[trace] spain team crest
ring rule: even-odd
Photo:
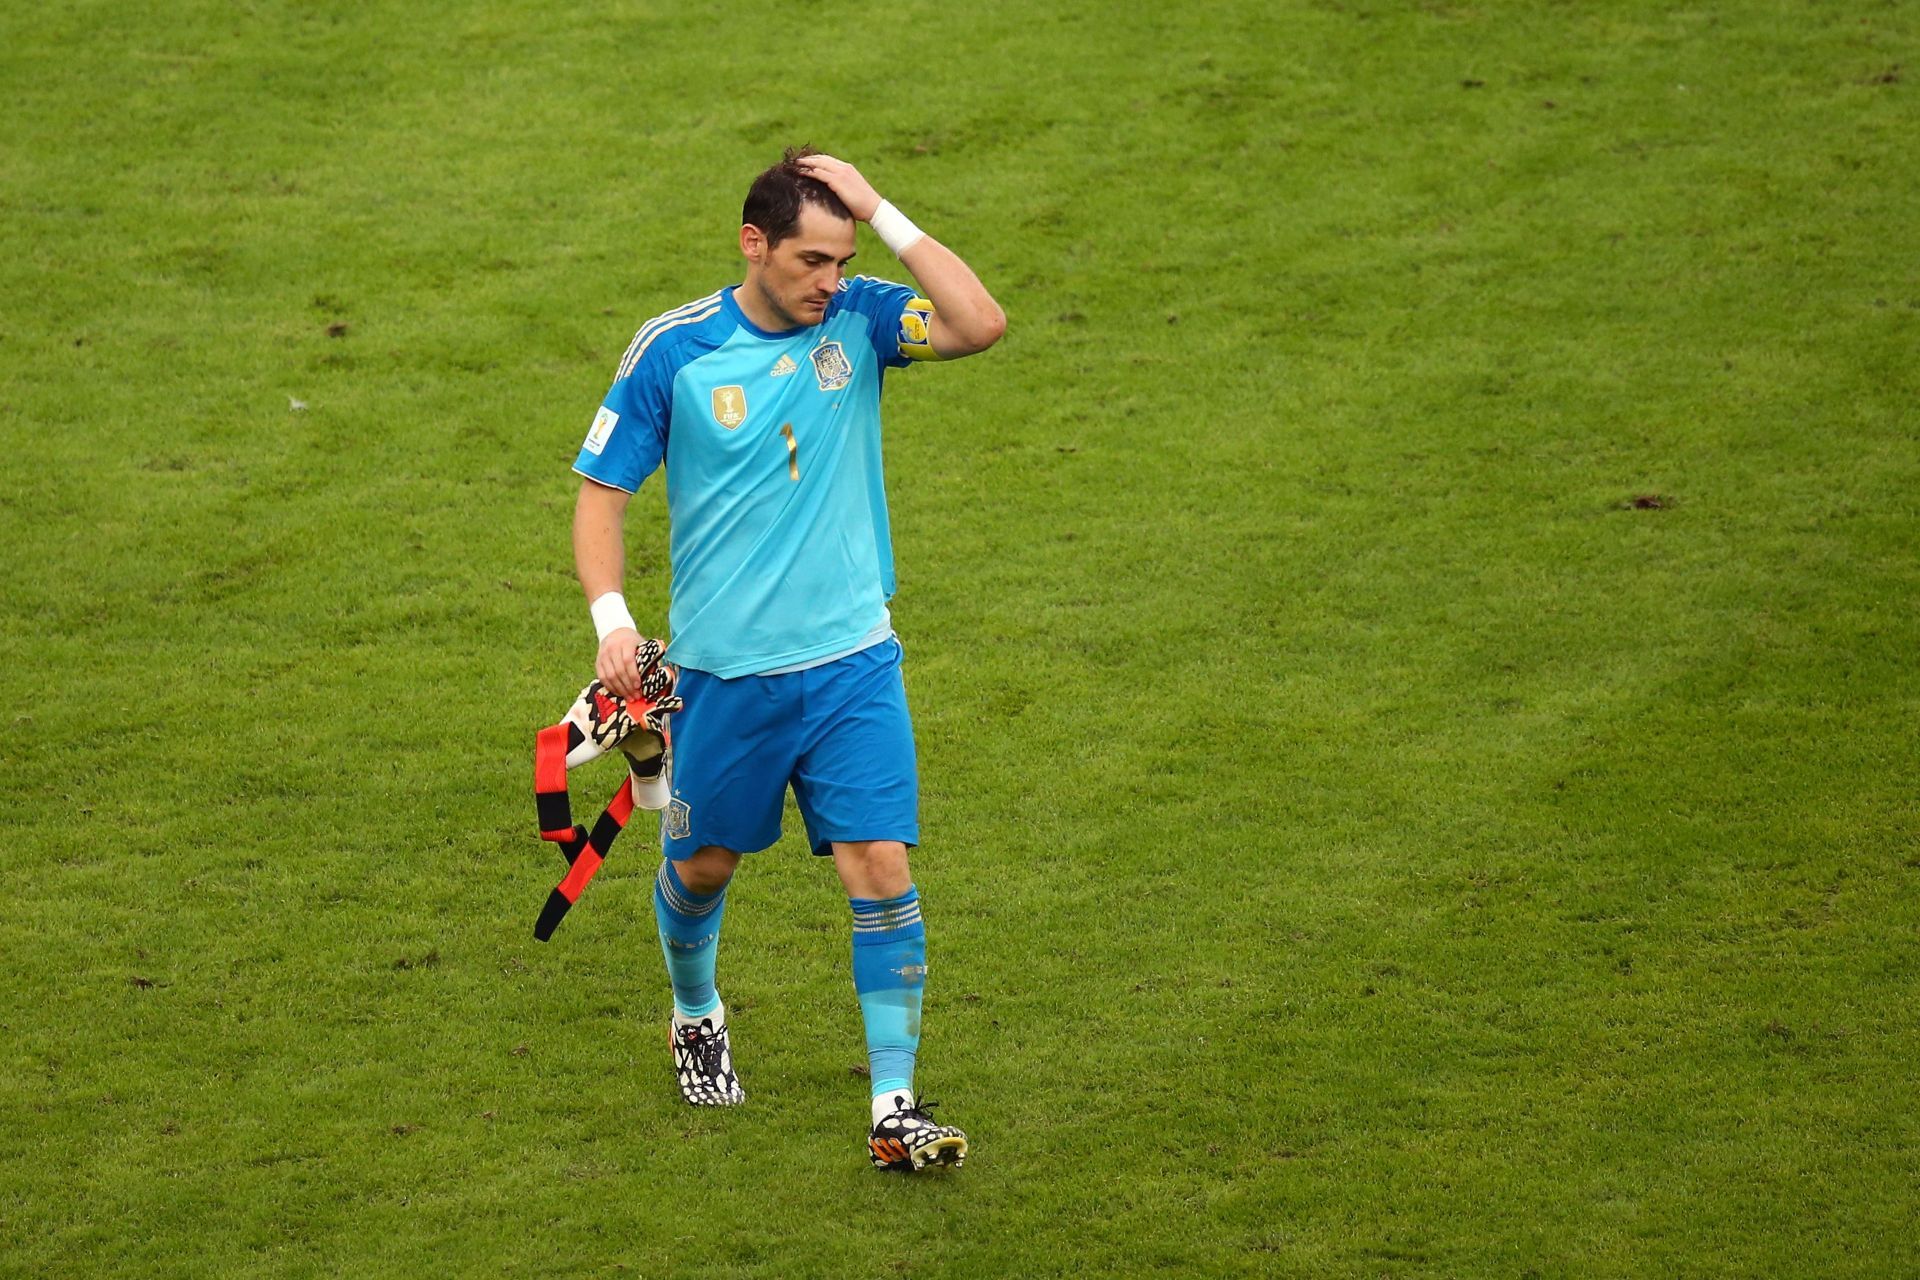
[[[716,387],[712,392],[712,409],[715,420],[728,430],[736,429],[747,417],[747,404],[743,387],[736,385]]]
[[[851,380],[853,369],[841,345],[836,341],[823,343],[809,354],[815,370],[818,384],[822,391],[835,391],[844,388]]]

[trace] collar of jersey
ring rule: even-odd
[[[836,309],[839,299],[837,295],[830,301],[819,325],[801,326],[784,331],[768,331],[756,325],[744,312],[735,298],[735,291],[743,285],[737,285],[723,290],[721,295],[724,308],[737,324],[756,337],[770,341],[788,341],[810,330],[819,330]]]

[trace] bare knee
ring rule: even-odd
[[[704,895],[717,892],[727,885],[742,855],[719,846],[704,846],[686,859],[674,864],[675,872],[683,886],[691,892]]]
[[[835,866],[849,897],[883,899],[897,897],[905,893],[912,885],[907,846],[900,841],[870,841],[848,842],[833,841],[832,846]]]

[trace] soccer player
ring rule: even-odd
[[[727,886],[742,858],[778,840],[785,790],[792,787],[813,853],[831,856],[851,903],[854,983],[863,1013],[873,1095],[869,1153],[875,1166],[899,1170],[962,1162],[966,1136],[928,1116],[912,1086],[926,970],[925,929],[907,855],[918,839],[915,749],[888,606],[895,582],[881,459],[880,401],[884,371],[980,353],[1002,336],[1005,315],[968,266],[881,197],[853,165],[809,149],[792,149],[751,183],[738,232],[745,281],[665,312],[639,328],[573,466],[583,477],[572,527],[577,568],[599,636],[596,675],[622,697],[638,693],[638,631],[623,599],[623,516],[631,494],[664,463],[672,572],[668,659],[679,666],[684,709],[673,716],[672,798],[665,814],[653,905],[674,1002],[670,1041],[680,1090],[691,1105],[726,1106],[743,1102],[714,971]],[[863,221],[910,271],[918,289],[847,273]]]

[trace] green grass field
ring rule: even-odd
[[[1377,1277],[1910,1277],[1920,1273],[1920,127],[1920,9],[1894,0],[1483,4],[1244,0],[1179,8],[1052,4],[87,4],[48,0],[0,16],[0,1276]],[[739,277],[732,232],[750,175],[801,140],[838,152],[976,267],[1010,313],[1008,338],[983,358],[890,381],[889,464],[910,692],[919,728],[931,973],[920,1084],[975,1141],[952,1177],[887,1178],[870,1171],[845,899],[793,830],[735,882],[719,966],[750,1105],[696,1114],[670,1083],[647,832],[631,833],[550,946],[530,926],[562,864],[534,835],[530,742],[587,678],[594,644],[567,548],[574,451],[637,324]],[[642,618],[665,619],[664,507],[655,481],[630,513],[630,597]],[[575,781],[581,808],[614,785],[607,767]]]

